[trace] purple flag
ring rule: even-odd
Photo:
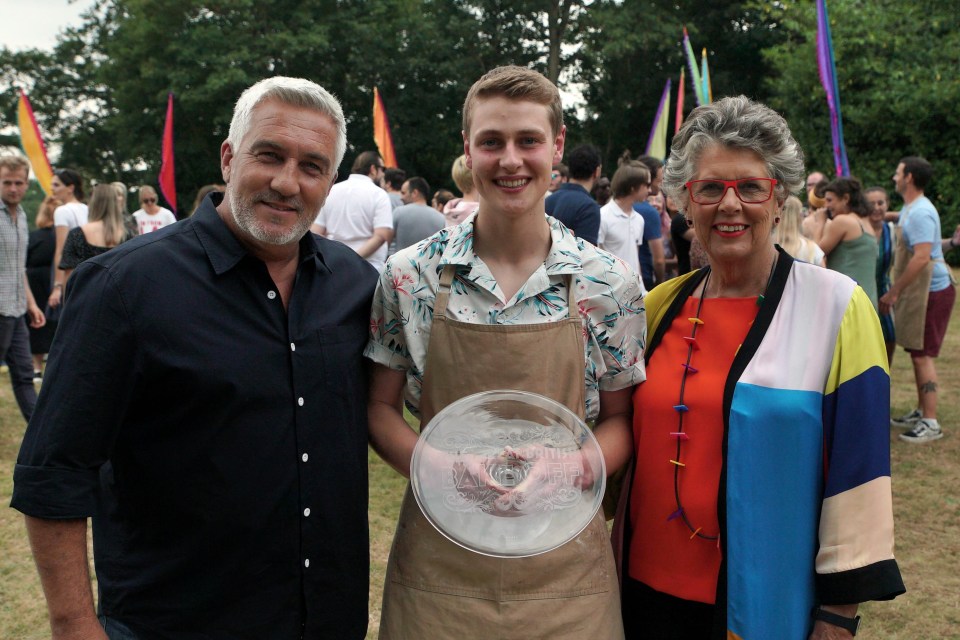
[[[820,79],[825,92],[831,120],[831,130],[836,176],[850,176],[850,171],[843,136],[842,121],[839,92],[836,75],[833,46],[825,0],[817,0],[817,59]]]

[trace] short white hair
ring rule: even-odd
[[[235,151],[250,127],[253,110],[262,102],[269,99],[274,99],[289,105],[313,109],[332,118],[337,129],[335,169],[339,166],[345,154],[346,146],[346,123],[342,108],[337,98],[319,85],[307,79],[277,76],[258,81],[242,93],[235,106],[227,140]]]

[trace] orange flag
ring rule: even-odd
[[[51,193],[51,183],[53,175],[52,169],[47,157],[46,150],[29,101],[25,93],[21,89],[18,104],[18,122],[22,147],[29,161],[37,180],[46,195]]]
[[[373,121],[374,127],[374,140],[386,167],[398,167],[390,128],[386,110],[377,88],[374,87]]]

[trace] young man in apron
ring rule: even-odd
[[[908,428],[899,438],[905,442],[926,443],[942,438],[943,433],[937,418],[938,381],[935,363],[945,336],[956,294],[954,279],[944,260],[944,252],[954,246],[954,239],[941,239],[941,227],[938,211],[923,193],[934,173],[931,164],[921,157],[906,157],[899,162],[893,180],[904,201],[897,228],[897,245],[893,270],[894,282],[890,289],[879,301],[879,312],[885,314],[894,309],[896,341],[910,353],[914,370],[918,396],[918,409],[891,421],[892,426]]]
[[[426,425],[437,412],[460,398],[485,390],[512,389],[539,393],[560,402],[586,420],[596,420],[595,431],[611,474],[630,457],[631,389],[644,378],[642,354],[645,338],[643,291],[639,278],[620,261],[576,237],[544,211],[552,166],[562,159],[565,135],[558,89],[539,73],[518,67],[502,67],[485,74],[471,89],[464,104],[463,129],[465,155],[479,193],[479,210],[462,222],[394,255],[386,264],[375,294],[367,356],[374,361],[369,409],[370,440],[377,452],[399,472],[409,477],[411,455],[418,436],[402,419],[403,401]],[[526,637],[619,639],[623,637],[616,572],[602,513],[577,538],[551,552],[529,558],[496,559],[469,552],[438,534],[421,513],[407,488],[387,571],[380,638],[501,638]]]

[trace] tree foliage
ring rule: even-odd
[[[830,0],[829,7],[846,146],[851,172],[866,184],[884,186],[895,197],[891,179],[899,159],[909,155],[924,155],[935,167],[935,177],[928,193],[944,218],[943,231],[952,230],[960,220],[960,177],[953,168],[960,166],[960,118],[956,106],[960,100],[960,79],[956,71],[960,62],[960,14],[953,5],[932,0]],[[806,155],[807,166],[833,174],[832,144],[826,100],[815,63],[816,15],[812,2],[756,3],[787,37],[781,44],[764,50],[764,58],[777,73],[766,81],[769,103],[787,118]]]
[[[167,92],[175,93],[175,136],[178,201],[187,209],[200,185],[221,180],[218,154],[239,92],[260,78],[279,74],[306,77],[324,85],[341,99],[348,121],[348,153],[340,172],[345,175],[356,153],[372,148],[372,90],[378,86],[389,112],[399,163],[411,175],[423,175],[433,187],[450,186],[449,167],[461,150],[461,106],[469,85],[485,71],[505,63],[531,66],[556,79],[569,95],[583,94],[582,104],[567,104],[568,146],[590,141],[603,149],[607,175],[622,152],[642,153],[666,78],[676,80],[686,61],[681,47],[682,27],[687,26],[696,51],[708,47],[714,97],[742,93],[767,102],[786,115],[813,168],[831,166],[829,122],[815,63],[815,9],[811,0],[767,2],[750,0],[409,0],[98,0],[80,25],[63,33],[52,52],[0,50],[0,125],[15,123],[16,86],[27,88],[46,140],[59,150],[59,165],[76,167],[91,180],[156,183]],[[947,173],[960,155],[957,65],[960,15],[949,4],[930,0],[830,0],[847,144],[853,171],[867,182],[886,184],[898,157],[911,153],[924,154],[940,169],[932,193],[940,209],[955,217],[960,178]],[[688,80],[685,112],[692,110],[695,100]]]
[[[671,124],[676,103],[680,69],[688,66],[682,47],[682,28],[687,26],[699,64],[701,48],[707,47],[714,99],[727,95],[745,94],[760,99],[764,99],[763,80],[769,71],[760,51],[781,38],[759,13],[744,2],[723,0],[707,3],[690,0],[631,2],[603,0],[590,11],[590,35],[586,41],[579,80],[585,85],[586,118],[583,124],[583,137],[602,148],[608,167],[615,167],[617,157],[628,149],[634,156],[643,152],[667,77],[672,79]],[[687,68],[684,113],[689,114],[696,104]]]

